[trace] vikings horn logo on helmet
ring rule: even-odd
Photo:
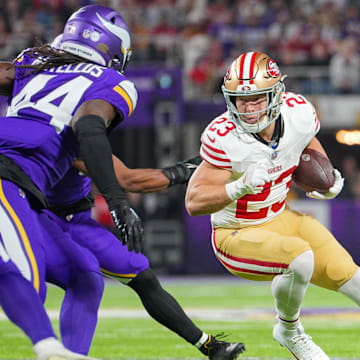
[[[80,9],[71,16],[66,22],[61,43],[61,50],[74,54],[97,64],[113,68],[118,71],[123,72],[131,55],[131,38],[128,26],[120,14],[116,11],[110,8],[99,5],[89,5]]]

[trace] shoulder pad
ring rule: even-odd
[[[224,113],[213,120],[207,127],[202,134],[201,139],[201,143],[200,154],[203,159],[212,165],[218,167],[222,168],[231,169],[231,161],[228,155],[224,149],[223,142],[231,130],[235,128],[235,126],[228,118],[227,113]]]
[[[318,118],[314,107],[309,100],[302,95],[289,92],[283,94],[281,112],[285,123],[290,123],[296,128],[298,132],[305,134],[311,133],[315,136],[320,128],[320,123]]]

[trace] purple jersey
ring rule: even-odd
[[[132,113],[137,104],[137,93],[133,84],[126,77],[115,70],[90,63],[81,63],[77,64],[60,66],[36,73],[17,66],[11,102],[8,109],[6,117],[1,118],[2,125],[0,129],[0,153],[12,158],[31,178],[36,185],[45,193],[61,180],[70,168],[74,159],[78,156],[78,145],[70,124],[72,117],[81,104],[89,100],[102,99],[113,105],[122,115],[124,119]],[[34,63],[34,59],[25,54],[17,60],[17,65]]]
[[[73,204],[88,196],[90,192],[91,188],[91,181],[89,177],[85,175],[80,174],[78,170],[72,167],[66,174],[62,180],[56,184],[54,188],[49,191],[45,194],[50,205],[55,206],[65,206]]]

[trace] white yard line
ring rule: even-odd
[[[184,310],[191,318],[200,320],[221,321],[237,322],[253,320],[270,320],[274,318],[275,314],[274,309],[268,309],[250,308],[238,309],[200,308],[188,308]],[[349,308],[308,308],[303,310],[302,317],[332,319],[347,319],[360,320],[360,310]],[[99,318],[149,318],[149,314],[143,309],[106,308],[108,309],[99,309]],[[51,319],[59,319],[59,310],[47,310],[48,313]],[[0,320],[4,320],[8,318],[0,311]]]

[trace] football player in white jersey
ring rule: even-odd
[[[212,247],[219,261],[234,275],[257,281],[271,281],[277,314],[272,336],[299,360],[328,360],[328,356],[305,332],[299,318],[302,300],[310,282],[328,289],[339,291],[360,304],[360,271],[352,258],[327,229],[311,216],[292,211],[285,205],[293,173],[298,164],[302,151],[306,148],[312,148],[327,156],[316,135],[320,127],[314,108],[306,98],[295,93],[285,92],[283,77],[277,63],[267,55],[259,52],[247,52],[235,59],[227,71],[222,89],[227,105],[227,111],[213,120],[202,134],[200,151],[203,161],[193,175],[187,188],[186,205],[189,214],[193,216],[211,214],[212,228]],[[332,199],[342,190],[343,180],[339,171],[335,170],[335,183],[327,193],[309,192],[307,196],[318,199]]]

